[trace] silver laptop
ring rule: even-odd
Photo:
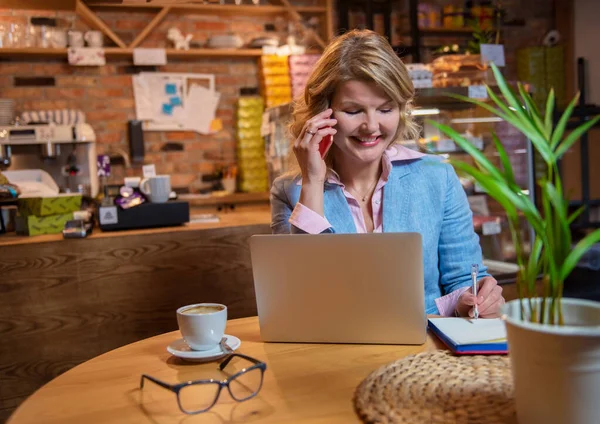
[[[417,233],[377,233],[373,234],[268,235],[254,235],[250,240],[252,265],[261,335],[263,341],[280,342],[423,344],[426,337],[426,319],[424,303],[424,285],[421,236]]]

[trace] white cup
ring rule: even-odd
[[[79,31],[72,30],[68,32],[68,45],[71,47],[82,47],[84,46],[84,42],[83,33]]]
[[[100,31],[87,31],[84,36],[85,41],[86,41],[88,46],[91,47],[102,47],[103,45],[103,33]]]
[[[225,332],[227,317],[227,308],[225,305],[213,303],[202,303],[184,306],[177,309],[177,320],[179,328],[184,340],[192,350],[210,350],[218,346]]]
[[[51,35],[51,41],[50,43],[52,47],[57,48],[63,48],[67,47],[68,38],[67,33],[65,30],[54,28]]]
[[[170,175],[158,175],[153,177],[145,178],[139,183],[140,191],[144,194],[154,203],[164,203],[168,201],[171,192]]]

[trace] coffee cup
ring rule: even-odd
[[[210,350],[217,347],[224,335],[227,319],[227,306],[215,303],[200,303],[180,307],[177,311],[177,320],[179,328],[184,340],[191,349],[201,351]]]
[[[151,202],[156,203],[164,203],[168,201],[171,192],[170,177],[169,175],[159,175],[143,179],[139,185],[140,191],[148,197]]]
[[[84,36],[85,41],[86,41],[88,46],[91,47],[102,47],[103,45],[103,33],[100,31],[93,30],[91,31],[87,31]]]
[[[83,33],[80,31],[72,30],[68,32],[68,45],[71,47],[82,47],[84,46],[84,42]]]

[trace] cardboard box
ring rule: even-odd
[[[73,219],[73,213],[61,214],[41,217],[35,216],[17,216],[16,221],[16,228],[17,234],[31,236],[47,234],[54,234],[61,233],[64,227],[66,222]]]
[[[19,198],[18,205],[19,214],[23,216],[30,216],[41,217],[55,215],[59,215],[71,213],[80,209],[82,201],[82,194],[60,194],[50,197],[41,197]]]

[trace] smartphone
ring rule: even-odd
[[[326,135],[321,141],[319,144],[319,151],[321,155],[322,159],[325,155],[329,148],[332,143],[332,135]]]
[[[319,144],[319,151],[321,155],[323,159],[325,155],[332,143],[332,135],[328,135],[323,138]],[[330,105],[328,105],[329,109]],[[332,115],[333,117],[333,112]]]

